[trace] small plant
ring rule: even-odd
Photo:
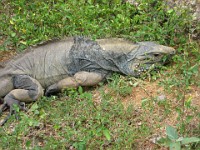
[[[109,86],[113,94],[124,97],[130,95],[132,92],[132,87],[125,77],[121,76],[118,74],[113,74],[113,76],[109,79],[108,83],[109,82],[108,86]]]
[[[190,146],[189,144],[200,142],[200,138],[194,137],[188,137],[190,138],[184,137],[186,138],[182,137],[179,137],[177,132],[176,129],[168,125],[167,124],[166,131],[167,137],[165,138],[161,138],[159,141],[159,143],[161,143],[170,148],[170,150],[181,150],[182,145],[183,146],[187,146],[186,147]]]

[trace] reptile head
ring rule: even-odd
[[[166,64],[175,53],[175,49],[174,48],[161,45],[151,42],[140,42],[138,43],[139,47],[135,53],[133,54],[135,55],[134,58],[135,58],[133,62],[132,60],[131,67],[131,69],[133,72],[135,76],[139,76],[142,72],[146,72],[145,71],[154,69],[159,66],[162,65]]]

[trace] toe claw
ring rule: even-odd
[[[28,111],[27,110],[25,103],[26,102],[20,102],[19,107],[20,105],[20,110]]]

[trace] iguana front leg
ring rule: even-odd
[[[27,75],[17,75],[13,77],[13,84],[14,90],[10,91],[4,98],[4,103],[0,109],[0,114],[8,107],[10,108],[10,112],[6,118],[0,124],[1,125],[3,125],[9,118],[12,114],[16,114],[16,113],[13,107],[14,105],[18,105],[20,108],[21,109],[26,109],[23,107],[25,102],[30,102],[35,101],[43,95],[43,89],[39,82],[36,80]]]
[[[46,96],[52,95],[52,94],[60,92],[63,89],[70,88],[70,87],[74,88],[80,86],[92,86],[96,85],[101,81],[105,78],[104,77],[103,75],[99,73],[91,72],[82,71],[77,73],[72,77],[68,77],[48,87],[45,93]]]

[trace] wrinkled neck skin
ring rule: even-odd
[[[137,73],[138,72],[134,70],[133,67],[135,64],[139,64],[140,61],[137,59],[136,54],[137,56],[137,51],[135,49],[137,48],[135,48],[128,53],[119,53],[120,57],[119,55],[119,58],[116,59],[116,63],[115,63],[118,67],[119,72],[121,72],[123,74],[131,76],[136,76],[134,77],[138,76]],[[121,60],[121,62],[118,61]]]

